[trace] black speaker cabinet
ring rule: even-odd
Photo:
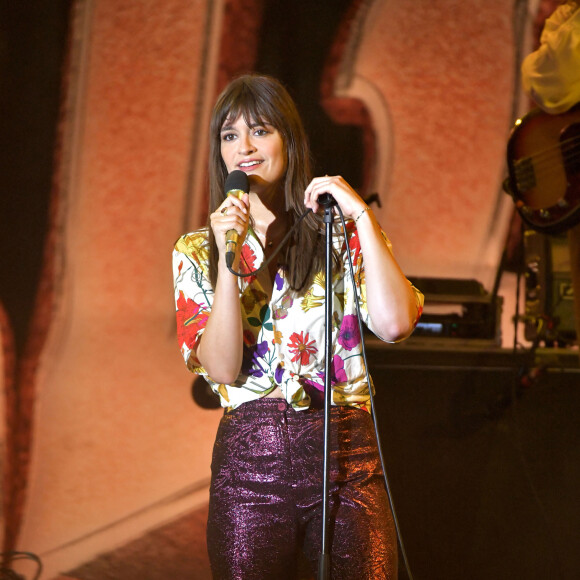
[[[369,346],[370,367],[376,389],[375,406],[390,485],[406,551],[415,580],[515,580],[576,579],[580,577],[580,551],[577,544],[580,525],[580,376],[576,358],[574,368],[544,368],[509,351],[489,352],[462,347],[429,351],[408,349],[401,345]],[[399,578],[407,578],[401,561]]]

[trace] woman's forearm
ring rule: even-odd
[[[366,211],[357,222],[358,235],[364,260],[367,306],[373,329],[383,340],[392,341],[401,340],[409,335],[413,330],[418,313],[417,297],[411,285],[401,270],[395,259],[384,240],[380,227],[372,211]]]
[[[227,384],[233,383],[240,373],[243,356],[243,330],[238,285],[234,275],[224,269],[219,272],[211,311],[197,349],[196,355],[209,376],[216,382]]]

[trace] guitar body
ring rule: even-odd
[[[547,234],[556,234],[564,231],[580,221],[580,104],[562,114],[552,115],[539,109],[535,109],[517,121],[511,133],[507,146],[508,180],[508,191],[513,197],[516,207],[523,220],[534,230]]]

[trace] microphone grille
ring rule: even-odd
[[[243,191],[248,194],[249,190],[249,181],[248,177],[246,173],[240,170],[233,170],[227,177],[225,183],[225,191],[226,193],[233,190],[239,190]]]

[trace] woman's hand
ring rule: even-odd
[[[305,206],[316,212],[319,208],[318,197],[324,193],[331,194],[345,216],[354,219],[365,265],[365,276],[367,305],[373,331],[384,340],[391,341],[399,340],[409,335],[413,330],[420,306],[414,291],[395,260],[383,236],[375,216],[362,199],[341,176],[325,176],[313,179],[305,191]]]
[[[221,262],[226,252],[226,235],[228,231],[235,230],[238,234],[238,243],[236,249],[236,258],[238,258],[240,250],[248,229],[250,212],[249,205],[249,195],[245,193],[239,198],[234,195],[228,195],[221,205],[210,216],[211,229],[213,230]]]
[[[316,213],[320,206],[318,199],[320,195],[327,193],[331,195],[339,206],[344,216],[349,218],[356,219],[367,206],[365,202],[343,177],[339,176],[324,176],[314,178],[306,189],[304,201],[306,207],[311,209]]]

